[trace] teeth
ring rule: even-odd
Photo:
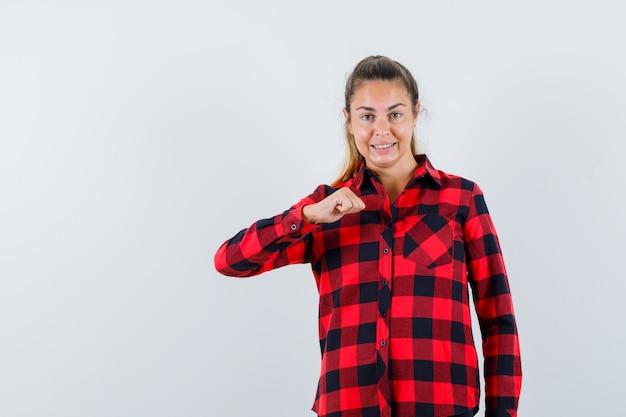
[[[384,149],[389,148],[395,144],[392,143],[390,144],[372,145],[375,149]]]

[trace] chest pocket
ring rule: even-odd
[[[425,214],[417,217],[417,221],[413,224],[407,224],[406,232],[404,237],[403,250],[404,257],[413,261],[427,268],[433,268],[437,266],[441,266],[452,262],[452,257],[454,245],[453,230],[448,219],[444,217],[434,214]]]

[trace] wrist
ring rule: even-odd
[[[302,209],[302,217],[305,222],[312,224],[317,224],[320,223],[316,220],[314,212],[315,212],[313,205],[304,205]]]

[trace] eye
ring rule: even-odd
[[[394,112],[390,114],[390,118],[393,119],[397,119],[401,117],[403,115],[399,112]]]
[[[369,121],[373,119],[373,116],[370,114],[364,114],[360,116],[361,119],[365,121]]]

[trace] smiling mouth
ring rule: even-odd
[[[391,144],[386,144],[370,145],[375,149],[386,149],[390,148],[395,145],[395,143],[389,143]]]

